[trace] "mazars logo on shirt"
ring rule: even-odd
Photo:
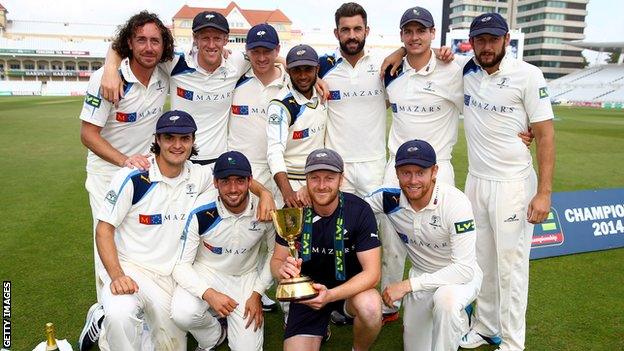
[[[194,96],[194,92],[189,90],[186,90],[180,87],[177,87],[176,92],[177,96],[178,96],[184,99],[192,101]]]
[[[240,115],[249,115],[249,107],[246,105],[232,105],[231,107],[231,111],[233,114]]]
[[[162,215],[160,214],[149,215],[139,214],[139,223],[146,225],[158,225],[162,224]]]
[[[204,245],[207,249],[215,254],[221,255],[223,252],[223,248],[221,247],[215,247],[206,242],[203,242]]]
[[[330,91],[330,95],[328,100],[339,100],[353,98],[364,97],[368,97],[379,96],[384,94],[383,90],[377,89],[372,90],[358,90],[344,91],[336,90]]]
[[[509,106],[497,105],[479,101],[473,98],[472,96],[465,94],[464,97],[464,105],[473,108],[475,108],[487,111],[503,113],[514,113],[514,107]]]
[[[305,128],[307,129],[297,131],[293,131],[293,139],[297,140],[300,139],[304,139],[310,136],[309,129],[311,128]]]
[[[411,112],[420,113],[430,113],[442,111],[442,107],[439,105],[400,105],[395,103],[391,103],[391,108],[394,113],[402,112],[406,112],[411,113]]]
[[[120,122],[136,122],[137,118],[137,114],[136,112],[126,113],[120,112],[116,112],[116,120]]]

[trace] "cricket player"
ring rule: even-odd
[[[170,318],[171,297],[175,286],[171,274],[180,252],[179,234],[184,226],[187,215],[193,207],[198,194],[212,190],[212,168],[195,165],[187,161],[196,151],[194,143],[197,128],[194,120],[187,112],[173,110],[165,113],[157,120],[155,141],[151,147],[152,154],[148,159],[150,166],[146,172],[126,167],[118,171],[109,186],[99,214],[96,235],[97,248],[105,268],[100,277],[107,288],[102,289],[102,303],[105,314],[99,348],[106,350],[139,350],[141,346],[142,327],[143,321],[148,325],[154,347],[158,350],[184,350],[186,346],[185,335],[178,329]],[[257,211],[260,221],[270,218],[269,211],[275,208],[269,191],[254,182],[254,192],[259,194],[261,201]]]
[[[194,47],[190,54],[176,54],[171,62],[166,63],[162,69],[170,76],[170,92],[172,109],[177,109],[189,112],[196,118],[198,126],[197,137],[198,154],[192,158],[193,163],[210,164],[227,149],[227,129],[234,89],[238,80],[251,67],[242,52],[231,52],[226,59],[223,55],[224,47],[228,43],[229,25],[226,18],[220,13],[213,11],[204,11],[195,16],[192,26]],[[105,79],[102,83],[105,98],[114,102],[118,100],[120,82],[115,72],[119,64],[119,54],[114,50],[109,50],[105,66]]]
[[[319,350],[322,338],[326,333],[332,310],[339,309],[354,319],[353,334],[353,350],[369,350],[381,328],[381,297],[375,288],[381,273],[380,261],[381,255],[375,219],[369,205],[355,195],[339,191],[345,164],[335,151],[328,149],[317,149],[309,155],[305,163],[306,188],[311,200],[311,207],[305,208],[303,233],[298,240],[299,260],[290,256],[287,242],[276,236],[276,244],[271,264],[271,271],[277,279],[296,277],[302,272],[316,282],[313,286],[320,294],[315,298],[298,302],[291,302],[286,322],[284,351],[298,350]]]
[[[545,220],[550,210],[555,153],[553,113],[544,78],[539,69],[506,53],[505,49],[509,42],[508,26],[503,17],[496,13],[486,13],[475,18],[470,27],[469,37],[476,56],[463,68],[464,88],[464,111],[469,167],[465,191],[474,208],[477,233],[477,259],[484,273],[482,288],[476,302],[476,312],[473,329],[462,339],[461,347],[474,348],[484,344],[500,344],[499,350],[523,350],[525,342],[529,255],[534,224]],[[531,152],[516,138],[516,134],[530,126],[536,138],[538,177],[533,170]]]
[[[287,71],[290,77],[288,84],[278,93],[278,97],[270,102],[267,109],[267,159],[270,170],[282,196],[285,205],[292,207],[302,206],[297,197],[296,191],[304,185],[305,175],[304,169],[306,158],[311,151],[324,146],[325,132],[327,120],[327,108],[314,88],[319,71],[318,56],[316,52],[311,46],[301,44],[294,47],[289,51],[286,58],[287,66]]]
[[[89,194],[89,200],[93,218],[93,234],[95,239],[95,229],[98,222],[97,217],[102,202],[107,195],[106,191],[114,174],[123,167],[134,167],[138,169],[146,169],[149,165],[143,154],[148,153],[157,119],[161,115],[169,86],[167,76],[157,67],[158,63],[169,61],[173,58],[173,37],[157,15],[143,11],[133,16],[122,26],[113,42],[113,46],[123,57],[117,76],[122,80],[125,98],[116,106],[101,97],[99,90],[103,72],[103,67],[96,71],[90,78],[81,114],[81,141],[88,149],[86,170],[87,174],[85,186]],[[101,324],[95,324],[92,330],[88,322],[80,335],[79,346],[81,350],[90,348],[98,339]],[[99,280],[98,270],[104,270],[95,245],[94,238],[94,254],[97,298],[100,302],[103,282]],[[95,303],[89,310],[87,321],[96,315],[102,316],[101,305]]]
[[[231,350],[263,350],[263,315],[261,297],[272,282],[269,263],[275,242],[275,229],[271,223],[257,221],[254,214],[259,200],[249,192],[252,176],[252,166],[241,152],[231,151],[223,154],[217,159],[214,169],[214,184],[219,193],[204,194],[198,198],[196,208],[189,214],[182,238],[183,252],[173,271],[173,276],[178,284],[172,302],[172,318],[179,327],[192,333],[201,348],[208,350],[216,344],[220,337],[221,327],[215,316],[227,318],[228,343]],[[260,250],[268,248],[268,254],[260,255]],[[263,262],[258,270],[258,262],[261,258]]]
[[[271,174],[267,160],[267,117],[266,112],[269,102],[278,97],[279,92],[284,88],[289,80],[285,66],[277,62],[280,48],[278,34],[274,27],[263,22],[253,27],[248,31],[246,41],[246,53],[251,65],[250,69],[240,78],[235,87],[228,127],[228,149],[240,151],[248,158],[252,166],[253,178],[273,192],[277,206],[282,208],[283,204],[280,193]],[[264,293],[262,299],[264,311],[276,310],[277,304]],[[260,263],[265,262],[258,259]]]
[[[405,350],[457,350],[461,338],[467,330],[468,323],[464,308],[472,302],[479,290],[483,274],[476,261],[475,246],[476,234],[473,212],[468,198],[458,189],[447,183],[437,181],[438,168],[435,150],[428,142],[421,140],[412,140],[401,144],[396,153],[395,168],[400,188],[382,188],[365,198],[375,212],[386,213],[407,250],[411,265],[409,279],[393,283],[386,287],[382,296],[386,305],[392,306],[396,300],[404,299],[403,334]]]

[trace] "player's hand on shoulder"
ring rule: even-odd
[[[405,49],[402,47],[397,50],[393,52],[383,60],[379,71],[380,77],[383,81],[386,70],[389,67],[391,67],[390,74],[392,76],[396,75],[396,70],[400,67],[404,57],[406,53]]]
[[[291,189],[292,190],[287,190],[282,192],[282,195],[285,203],[287,207],[303,207],[303,203],[298,199],[297,192],[296,192]]]
[[[202,299],[206,301],[214,311],[218,313],[220,317],[225,317],[229,315],[238,306],[237,302],[228,296],[213,289],[209,288],[203,293]]]
[[[148,155],[137,154],[129,157],[124,161],[123,166],[126,167],[134,169],[135,168],[141,171],[143,171],[149,169],[150,165],[149,161],[148,160]]]
[[[254,331],[256,331],[262,326],[263,320],[263,314],[261,298],[261,294],[254,291],[251,295],[247,300],[245,305],[245,309],[243,318],[248,320],[244,328],[248,329],[253,322],[254,324]]]
[[[300,301],[300,303],[304,304],[313,309],[318,310],[325,306],[327,303],[331,302],[331,296],[330,292],[325,285],[317,283],[313,283],[313,289],[317,290],[318,294],[316,297],[311,299]]]
[[[330,92],[328,84],[322,79],[318,78],[315,84],[315,89],[317,93],[320,97],[322,103],[325,103],[329,97]]]
[[[139,290],[137,283],[130,277],[126,275],[120,275],[112,280],[110,284],[110,288],[113,295],[133,294]]]
[[[279,275],[284,279],[292,278],[294,277],[298,277],[300,273],[301,268],[302,260],[301,258],[296,259],[292,256],[288,256],[283,262],[278,271]]]
[[[450,47],[446,46],[442,46],[442,47],[434,49],[433,50],[436,57],[438,59],[446,63],[451,63],[454,59],[454,55]]]
[[[123,88],[123,82],[117,70],[115,69],[109,68],[105,67],[100,84],[100,88],[101,96],[106,100],[112,103],[117,106],[124,93]]]
[[[258,209],[256,214],[259,221],[271,221],[272,219],[271,212],[276,211],[276,205],[273,197],[271,193],[267,191],[262,191],[259,197]]]
[[[312,206],[311,197],[310,199],[309,193],[307,189],[307,186],[304,186],[298,190],[297,193],[297,198],[300,203],[307,207]]]

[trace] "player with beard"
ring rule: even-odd
[[[463,68],[464,92],[464,120],[468,151],[469,170],[465,190],[473,205],[477,227],[477,259],[484,273],[482,288],[476,302],[476,311],[473,328],[462,340],[461,347],[474,348],[484,344],[500,344],[499,350],[523,350],[526,330],[525,319],[528,294],[529,255],[534,224],[546,220],[550,210],[555,154],[553,113],[543,74],[537,67],[512,57],[505,49],[510,40],[506,21],[498,13],[486,13],[475,18],[470,27],[469,37],[476,56]],[[538,177],[533,169],[531,152],[514,136],[520,131],[526,130],[530,125],[536,137]]]
[[[381,328],[381,297],[375,288],[380,276],[380,245],[373,213],[368,205],[359,197],[339,190],[342,182],[343,161],[335,151],[328,149],[318,149],[309,154],[305,163],[306,189],[312,205],[304,209],[304,233],[298,240],[297,246],[300,251],[298,261],[290,256],[287,242],[280,237],[276,237],[277,244],[271,262],[271,270],[276,279],[295,277],[301,273],[306,275],[316,282],[313,286],[320,294],[315,298],[298,302],[291,302],[286,323],[284,347],[285,351],[301,350],[305,351],[320,350],[322,336],[326,335],[331,311],[337,309],[354,318],[353,350],[369,350]],[[311,248],[307,252],[300,249],[305,247]]]
[[[460,190],[449,184],[437,181],[438,169],[436,154],[433,147],[424,140],[413,140],[404,143],[397,149],[395,169],[400,188],[382,188],[365,198],[375,212],[387,214],[395,230],[399,233],[411,264],[409,279],[390,284],[383,290],[383,299],[386,305],[391,306],[398,300],[404,299],[403,334],[405,350],[433,350],[438,351],[457,350],[468,321],[463,309],[476,297],[481,283],[482,273],[476,262],[475,247],[476,234],[472,209],[469,200]]]
[[[304,185],[305,177],[304,169],[306,158],[311,151],[324,146],[325,132],[327,117],[327,108],[314,88],[319,70],[318,65],[318,55],[313,48],[307,45],[297,45],[288,52],[286,60],[287,64],[287,71],[290,77],[288,84],[281,91],[278,98],[271,101],[267,109],[267,160],[272,175],[281,193],[285,205],[291,207],[301,207],[301,203],[297,198],[296,191]]]
[[[238,151],[229,151],[219,156],[214,166],[214,184],[219,194],[209,193],[199,196],[196,202],[198,206],[189,214],[182,240],[183,250],[172,274],[178,284],[172,300],[172,318],[181,329],[190,331],[198,342],[200,349],[207,350],[220,343],[225,335],[216,317],[226,317],[229,346],[231,350],[261,350],[263,346],[263,315],[261,297],[272,281],[269,263],[275,242],[275,231],[271,223],[257,221],[254,213],[259,200],[249,192],[252,176],[252,168],[246,157]],[[261,254],[261,249],[269,252]]]

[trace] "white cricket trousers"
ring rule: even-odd
[[[404,244],[398,237],[395,230],[386,215],[378,216],[380,238],[382,245],[382,267],[381,286],[382,292],[389,284],[403,280],[406,252]],[[455,186],[454,185],[454,171],[450,160],[440,160],[438,163],[438,170],[437,181]],[[399,187],[398,179],[396,175],[395,166],[395,156],[390,156],[386,165],[384,180],[384,186]],[[394,310],[384,304],[382,312],[386,314],[395,312],[399,310],[401,302],[396,300]]]
[[[111,278],[106,275],[101,277],[105,286],[102,290],[101,301],[105,313],[99,345],[101,350],[107,351],[128,350],[141,350],[142,343],[143,323],[147,324],[155,350],[186,351],[186,334],[176,326],[170,316],[171,301],[175,286],[172,276],[162,276],[122,261],[122,267],[126,275],[130,277],[137,283],[139,290],[135,294],[113,295],[110,289]]]
[[[380,188],[383,184],[384,172],[384,168],[386,164],[385,156],[377,160],[360,162],[345,162],[344,165],[343,182],[341,187],[341,191],[352,193],[362,198]]]
[[[227,317],[228,333],[228,346],[232,351],[263,350],[263,336],[264,324],[254,332],[254,322],[249,327],[245,329],[246,321],[243,317],[245,310],[245,302],[252,295],[254,283],[258,277],[257,271],[253,271],[240,276],[227,275],[214,272],[209,272],[193,267],[200,272],[200,276],[215,290],[228,296],[236,301],[238,305],[232,313]],[[193,295],[179,285],[175,290],[171,305],[172,318],[179,328],[189,331],[196,339],[200,347],[207,349],[214,347],[220,337],[221,327],[216,317],[216,313],[212,310],[207,302]]]
[[[94,260],[95,282],[96,293],[97,301],[101,303],[101,296],[103,284],[103,281],[99,278],[105,274],[105,269],[98,253],[95,241],[95,230],[98,222],[97,217],[102,204],[105,199],[107,190],[114,174],[92,174],[88,173],[86,178],[85,187],[88,192],[90,205],[92,211],[93,225],[93,229],[92,233],[93,239],[93,252]]]
[[[252,162],[251,165],[252,169],[252,173],[253,179],[257,181],[270,191],[274,198],[275,203],[277,208],[282,208],[284,203],[282,197],[281,193],[274,180],[267,163],[256,163]]]
[[[473,301],[478,294],[482,279],[482,271],[477,267],[473,279],[468,283],[442,286],[434,290],[409,293],[403,298],[404,308],[403,320],[404,326],[404,351],[454,351],[458,349],[461,337],[468,331],[468,323],[467,316],[464,311],[465,307]],[[419,276],[423,273],[412,267],[409,273],[410,278]]]
[[[528,295],[529,259],[533,227],[527,220],[528,205],[536,192],[537,182],[534,170],[527,179],[508,181],[497,181],[482,179],[468,173],[465,192],[472,204],[477,231],[476,246],[477,261],[484,274],[481,290],[477,297],[474,330],[485,336],[499,336],[503,339],[499,350],[524,350],[526,313]]]

